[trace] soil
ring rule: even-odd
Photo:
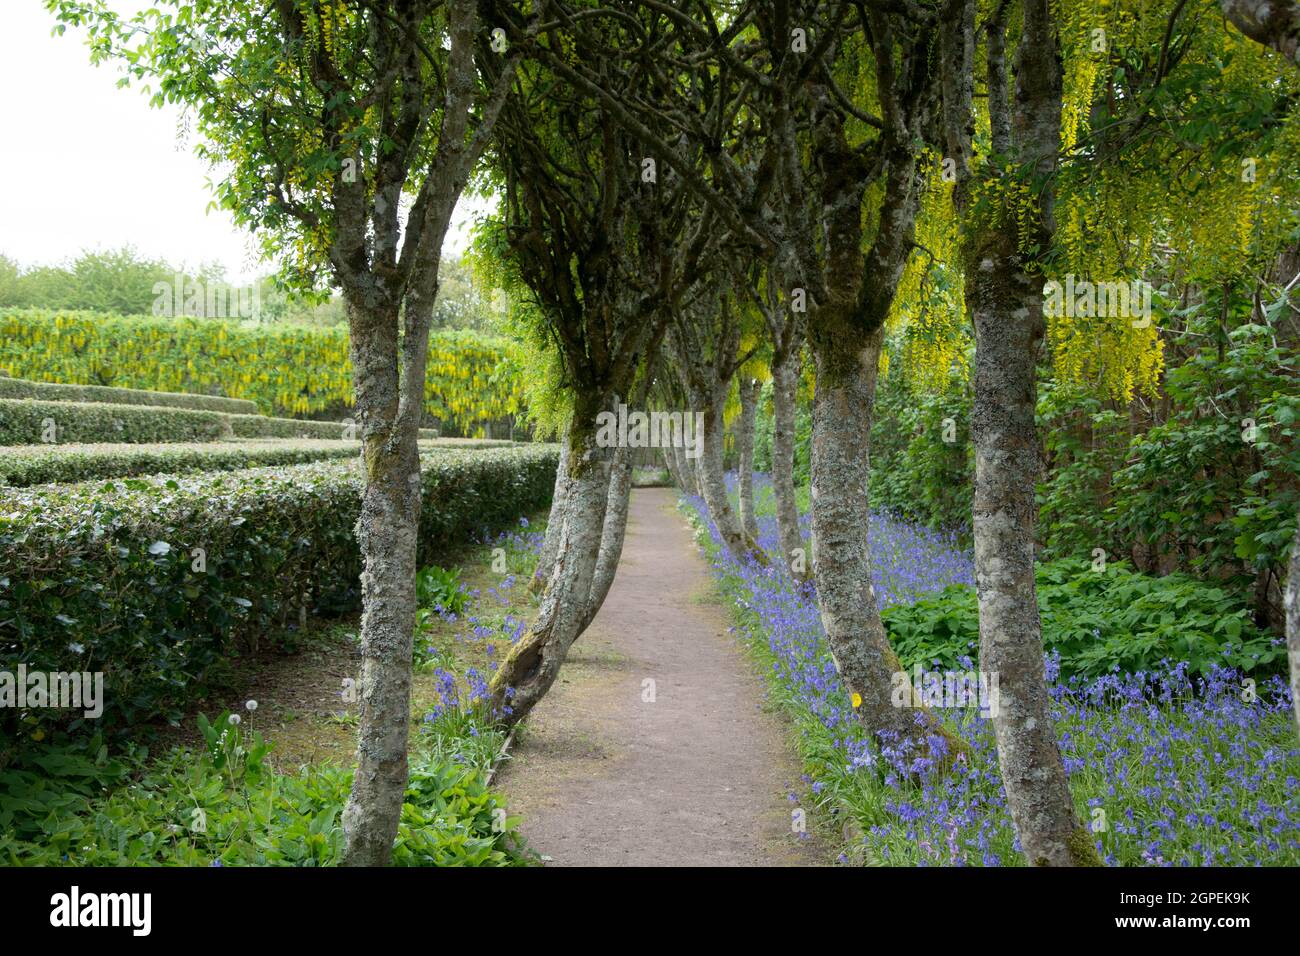
[[[598,617],[571,650],[558,681],[521,728],[494,784],[505,793],[511,815],[522,815],[521,833],[549,865],[820,865],[828,862],[824,843],[813,833],[810,810],[807,838],[794,833],[791,795],[802,792],[799,764],[782,720],[768,705],[762,683],[729,628],[728,618],[683,518],[675,510],[672,490],[648,488],[633,491],[626,542],[616,580]]]

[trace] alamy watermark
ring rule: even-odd
[[[687,459],[697,459],[702,456],[704,412],[655,412],[629,411],[627,406],[620,403],[617,412],[603,411],[596,416],[597,433],[596,442],[599,447],[654,448],[684,448]]]
[[[177,273],[171,283],[161,281],[154,284],[152,290],[155,297],[152,307],[153,316],[173,318],[178,317],[260,319],[261,309],[261,292],[259,283],[238,287],[221,281],[195,281]]]
[[[920,664],[915,664],[911,674],[905,671],[894,672],[891,677],[891,703],[896,707],[926,707],[934,709],[978,708],[981,716],[989,718],[998,716],[999,707],[999,679],[996,672],[972,671],[924,671]]]
[[[82,709],[84,718],[96,719],[103,714],[103,672],[58,672],[28,671],[25,664],[19,664],[16,672],[0,669],[0,707],[27,709],[45,708]]]
[[[1044,285],[1044,313],[1050,318],[1069,317],[1117,317],[1130,319],[1134,328],[1146,328],[1151,325],[1152,305],[1152,286],[1144,280],[1095,282],[1077,279],[1074,274],[1066,274],[1064,283],[1054,279]]]

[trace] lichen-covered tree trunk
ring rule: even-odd
[[[723,440],[724,432],[722,400],[713,396],[705,405],[702,455],[696,463],[703,497],[710,516],[729,552],[739,560],[761,556],[757,544],[742,529],[726,489],[723,459]]]
[[[549,580],[558,548],[564,520],[569,480],[568,467],[569,452],[568,428],[567,425],[560,435],[560,452],[552,501],[543,543],[529,587],[535,592],[541,591]]]
[[[680,489],[684,489],[684,480],[678,469],[677,459],[673,448],[664,446],[660,450],[662,460],[671,480],[676,487]]]
[[[1300,730],[1300,515],[1298,515],[1296,533],[1293,541],[1285,590],[1284,603],[1286,611],[1286,633],[1290,671],[1291,691],[1298,730]]]
[[[361,422],[366,480],[356,532],[364,564],[361,577],[362,591],[360,703],[357,762],[352,788],[342,819],[347,844],[343,861],[348,866],[386,866],[396,834],[408,776],[408,743],[413,639],[417,606],[415,582],[418,521],[420,512],[420,470],[418,454],[418,415],[400,414],[397,329],[396,317],[362,313],[350,305],[351,347],[357,394],[356,408]]]
[[[753,460],[755,417],[761,387],[758,382],[742,374],[737,383],[741,410],[734,429],[738,461],[738,483],[740,524],[743,531],[751,540],[756,541],[759,533],[755,512],[755,504],[753,482]]]
[[[580,633],[588,627],[604,603],[616,575],[624,543],[627,524],[633,473],[630,450],[624,446],[615,449],[610,470],[608,493],[603,528],[586,611],[583,617]]]
[[[585,621],[602,537],[610,484],[610,449],[599,447],[595,437],[596,412],[608,406],[608,401],[587,402],[580,397],[570,428],[571,447],[566,512],[553,569],[535,619],[528,632],[515,643],[489,685],[489,705],[496,720],[510,727],[527,715],[553,684],[569,649],[580,634]]]
[[[779,541],[785,566],[797,577],[806,577],[810,570],[800,531],[794,480],[795,406],[798,375],[798,350],[776,362],[772,368],[773,392],[772,486],[775,502]]]
[[[978,595],[981,669],[998,678],[1000,699],[992,720],[1007,803],[1026,857],[1031,864],[1066,866],[1087,862],[1089,842],[1076,817],[1050,711],[1035,582],[1035,485],[1038,478],[1038,451],[1035,430],[1035,364],[1043,327],[1041,305],[1034,309],[1035,281],[1022,271],[1010,271],[1005,257],[982,259],[977,275],[969,277],[977,341],[972,429],[976,453],[974,505],[975,576]],[[1014,248],[1006,251],[1014,262]]]
[[[952,739],[930,712],[920,708],[894,706],[891,691],[893,675],[904,670],[888,642],[872,585],[868,540],[869,505],[867,481],[869,472],[869,441],[882,336],[880,329],[869,337],[851,372],[832,375],[818,356],[812,446],[812,500],[813,566],[821,618],[835,667],[862,723],[892,753],[907,752],[908,759],[932,756],[926,738],[935,734],[951,745]]]
[[[1045,331],[1041,274],[1030,270],[1035,254],[1023,251],[1017,223],[984,220],[979,209],[971,210],[966,247],[966,289],[976,334],[972,432],[976,457],[973,521],[981,669],[998,678],[1000,700],[992,718],[1006,800],[1024,855],[1031,865],[1097,865],[1096,851],[1076,814],[1056,736],[1045,669],[1035,574],[1035,486],[1039,476],[1039,453],[1035,427],[1036,365]],[[1052,177],[1058,162],[1061,109],[1060,68],[1048,0],[1024,0],[1015,94],[1003,103],[1005,87],[998,81],[990,106],[996,127],[1010,130],[1017,159],[1045,186],[1038,192],[1039,208],[1031,223],[1030,241],[1041,251],[1050,247],[1054,233]],[[1001,65],[993,64],[991,73],[1001,75]]]

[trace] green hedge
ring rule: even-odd
[[[358,461],[254,469],[218,474],[10,490],[0,495],[0,669],[66,672],[103,671],[106,701],[101,727],[179,714],[208,688],[229,654],[296,619],[302,606],[317,614],[336,614],[359,606],[360,557],[354,534],[363,482]],[[556,446],[528,445],[509,449],[441,450],[423,459],[423,508],[419,538],[422,562],[484,530],[504,525],[549,501],[558,455]],[[0,738],[47,724],[85,729],[78,711],[0,709]],[[204,570],[194,569],[201,548]]]
[[[246,468],[296,464],[358,456],[360,444],[331,441],[303,444],[276,442],[245,444],[225,442],[194,444],[127,445],[39,446],[0,451],[0,485],[22,487],[45,483],[70,482],[160,474],[178,475],[205,472],[233,471]]]
[[[0,450],[0,486],[23,487],[47,483],[63,483],[164,474],[171,475],[240,470],[246,468],[298,464],[359,456],[359,443],[316,439],[302,441],[269,439],[243,442],[169,443],[153,445],[104,444],[37,446],[24,446]],[[426,451],[439,448],[467,450],[476,448],[509,447],[514,443],[504,441],[451,439],[421,440],[421,448]]]
[[[342,422],[302,420],[266,417],[258,415],[230,415],[229,419],[233,433],[238,438],[300,438],[345,439],[349,434],[349,426]],[[419,435],[421,439],[433,439],[439,437],[435,429],[420,429]],[[350,433],[354,438],[360,435],[360,426],[353,426]]]
[[[0,381],[0,398],[76,402],[99,402],[117,404],[183,408],[221,412],[229,414],[257,414],[257,405],[252,401],[215,396],[142,390],[137,389],[27,381],[7,377]]]
[[[42,444],[50,434],[46,422],[53,422],[55,442],[98,442],[149,443],[183,441],[212,441],[230,433],[229,416],[218,412],[146,406],[17,399],[0,399],[0,445],[19,445]]]
[[[286,419],[200,410],[100,402],[53,401],[0,398],[0,446],[76,443],[142,443],[212,441],[227,437],[250,438],[311,438],[341,440],[357,435],[360,430],[339,422]],[[46,420],[55,423],[54,443],[47,442]],[[436,439],[439,433],[432,429],[420,429],[420,439]]]

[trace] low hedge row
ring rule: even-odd
[[[199,444],[120,445],[116,444],[57,446],[30,446],[18,449],[0,449],[0,486],[23,487],[44,483],[71,482],[162,474],[177,475],[204,472],[232,471],[246,468],[297,464],[359,456],[359,446],[357,442],[315,441],[301,443],[276,441],[263,443],[212,442]]]
[[[0,445],[20,445],[77,443],[141,443],[211,441],[226,437],[249,438],[312,438],[342,440],[357,437],[360,428],[341,422],[299,420],[181,408],[99,402],[49,401],[24,398],[0,398]],[[432,429],[420,429],[420,439],[437,439],[438,432]]]
[[[195,409],[233,414],[257,414],[256,402],[219,396],[202,395],[89,385],[77,385],[23,380],[5,377],[0,382],[0,398],[54,401],[89,402]]]
[[[231,415],[230,422],[233,434],[241,438],[304,438],[341,439],[359,436],[360,430],[358,426],[340,422],[302,420],[267,417],[256,415]],[[419,435],[421,439],[431,439],[439,437],[435,429],[420,429]]]
[[[20,445],[77,442],[100,442],[147,443],[216,440],[230,433],[229,415],[212,411],[92,402],[45,401],[25,399],[0,399],[0,445]]]
[[[297,464],[359,456],[359,443],[334,440],[256,439],[238,442],[168,443],[153,445],[106,444],[0,447],[0,486],[23,487],[48,483],[64,483],[165,474],[172,475],[240,470],[247,468]],[[492,447],[510,447],[513,443],[505,441],[458,439],[421,440],[421,448],[426,451],[438,448],[467,450]]]
[[[29,672],[103,672],[105,700],[98,728],[111,728],[161,715],[173,718],[210,689],[227,657],[297,618],[300,609],[331,615],[359,606],[361,559],[354,535],[363,481],[358,461],[252,469],[227,473],[10,490],[0,495],[0,670],[25,664]],[[466,451],[441,449],[423,459],[423,508],[419,536],[422,562],[477,533],[512,522],[523,512],[543,507],[550,497],[558,455],[555,446],[531,445]],[[0,708],[0,739],[23,732],[41,734],[47,725],[86,730],[80,711]]]

